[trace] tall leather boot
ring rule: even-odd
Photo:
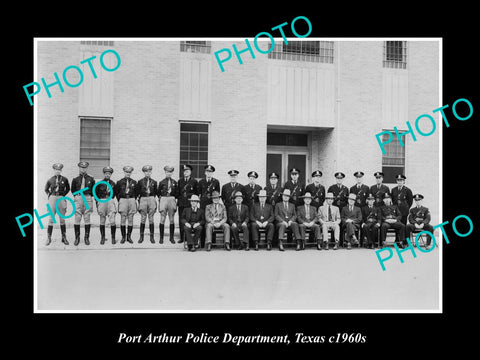
[[[175,228],[175,224],[173,223],[172,222],[169,226],[170,235],[170,239],[169,239],[172,244],[175,244],[174,235]]]
[[[160,236],[159,244],[163,244],[164,234],[165,225],[164,224],[160,224],[159,226]]]
[[[60,226],[61,232],[62,240],[61,240],[63,244],[68,245],[69,245],[69,242],[67,241],[66,234],[66,226],[65,224],[61,224]]]
[[[99,227],[101,235],[101,239],[100,244],[102,245],[104,244],[106,239],[105,236],[105,225],[99,225]]]
[[[131,234],[133,229],[133,225],[129,225],[127,228],[127,242],[131,243],[132,245],[133,243],[133,242],[131,238]]]
[[[51,241],[52,234],[53,230],[53,225],[48,225],[47,230],[47,239],[46,246],[50,245]]]
[[[296,246],[296,251],[302,250],[301,249],[301,240],[297,240],[296,243],[297,243]]]
[[[120,227],[122,238],[120,242],[121,244],[125,243],[126,237],[126,227],[125,225],[121,225]]]
[[[80,240],[80,225],[74,224],[74,228],[75,238],[74,245],[77,246],[79,244]]]
[[[155,243],[154,236],[154,223],[149,223],[150,237],[150,241],[153,245]]]
[[[138,241],[139,244],[143,242],[144,238],[145,223],[140,223],[140,237]]]
[[[86,224],[85,227],[85,231],[84,240],[86,245],[90,245],[89,239],[90,227],[91,225],[90,224]]]
[[[283,240],[281,239],[279,239],[279,249],[280,251],[284,251],[283,242]]]
[[[111,238],[112,238],[111,240],[113,245],[116,244],[116,238],[115,240],[116,230],[116,225],[111,225]]]

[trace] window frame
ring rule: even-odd
[[[405,175],[407,164],[406,165],[407,153],[407,145],[408,143],[406,135],[401,138],[404,145],[405,146],[401,146],[397,136],[392,136],[393,138],[391,142],[384,145],[386,151],[386,155],[382,153],[382,172],[385,174],[384,179],[384,183],[389,184],[397,184],[394,176],[398,174],[394,174],[392,180],[387,174],[386,168],[402,168],[404,169],[400,172]],[[388,151],[391,146],[398,146],[397,150],[401,148],[401,153],[403,153],[403,157],[388,156]],[[385,159],[403,159],[403,164],[385,164]],[[403,130],[397,130],[400,135],[407,133],[407,131]],[[381,131],[385,132],[389,131],[393,134],[396,132],[393,130],[385,129]],[[383,137],[388,135],[383,133],[382,138],[383,143]]]
[[[180,120],[179,123],[179,170],[183,165],[187,164],[193,166],[192,172],[192,176],[198,180],[202,178],[204,173],[203,167],[208,164],[209,159],[210,133],[210,122],[186,121]],[[188,145],[188,149],[184,149],[182,143],[182,135],[186,133],[189,134],[206,134],[206,139],[207,143],[205,153],[206,151],[206,159],[200,159],[201,146],[199,141],[197,152],[198,156],[198,160],[194,160],[195,164],[190,160],[191,146],[190,142]],[[206,131],[181,130],[183,125],[198,125],[205,126]],[[188,160],[182,159],[182,152],[186,151],[188,152]]]
[[[79,161],[88,161],[90,164],[93,160],[98,161],[106,161],[106,164],[103,166],[109,166],[111,161],[112,135],[112,122],[113,118],[111,117],[82,116],[79,116]],[[108,122],[108,140],[108,147],[88,147],[82,146],[82,137],[84,133],[83,130],[86,127],[82,126],[85,121],[93,121]],[[90,149],[103,150],[108,149],[108,157],[104,156],[88,156],[82,155],[82,149]],[[97,171],[99,170],[88,173],[96,178],[102,178],[102,172]]]
[[[399,40],[386,41],[383,42],[383,67],[385,68],[405,70],[408,68],[408,46],[407,41]],[[393,46],[388,44],[391,43],[399,43],[400,46]],[[396,54],[397,50],[402,50]],[[389,53],[389,51],[393,51],[393,54]]]
[[[293,40],[288,42],[288,44],[284,44],[284,42],[276,42],[273,50],[268,53],[268,58],[271,59],[294,61],[310,62],[326,64],[335,64],[335,41],[307,40]],[[318,44],[318,47],[312,52],[312,45]],[[270,41],[270,47],[273,45]],[[305,51],[309,48],[309,52]]]

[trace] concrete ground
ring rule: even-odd
[[[82,242],[77,248],[73,244],[73,232],[69,227],[67,234],[70,245],[65,247],[60,241],[60,231],[55,227],[52,245],[45,247],[46,230],[38,230],[37,273],[37,310],[100,310],[189,311],[234,310],[337,311],[390,311],[407,310],[434,311],[439,309],[439,247],[425,254],[416,249],[416,259],[409,251],[402,253],[405,263],[401,263],[394,250],[394,257],[385,263],[386,271],[382,270],[374,250],[364,249],[318,251],[314,247],[298,252],[291,248],[282,253],[275,248],[271,251],[226,251],[221,248],[214,248],[210,253],[203,250],[189,252],[183,249],[183,244],[169,244],[167,235],[163,245],[158,244],[158,232],[154,246],[149,241],[147,229],[144,244],[137,244],[139,228],[135,227],[132,236],[134,244],[99,245],[100,237],[98,227],[92,227],[90,247],[83,244],[83,229],[82,225]],[[106,239],[111,239],[108,227]],[[121,235],[117,229],[117,240]]]

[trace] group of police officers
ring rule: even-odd
[[[383,183],[384,173],[375,172],[376,184],[370,187],[363,183],[364,172],[355,171],[356,184],[349,188],[342,184],[346,174],[339,172],[335,173],[336,182],[327,189],[320,183],[322,172],[317,170],[312,173],[313,183],[306,185],[299,180],[300,171],[295,168],[290,169],[290,179],[282,186],[278,183],[279,175],[273,172],[268,175],[268,185],[263,188],[255,182],[259,175],[254,170],[248,173],[249,184],[243,185],[238,183],[238,170],[229,170],[230,182],[221,186],[219,181],[212,176],[216,169],[211,165],[204,166],[205,177],[198,181],[192,175],[192,166],[182,165],[182,175],[177,181],[172,178],[174,167],[164,166],[165,178],[158,182],[151,178],[152,165],[145,165],[142,169],[144,177],[138,181],[131,178],[133,167],[127,166],[123,167],[124,177],[116,182],[110,180],[114,170],[109,166],[103,168],[104,178],[96,187],[94,197],[92,192],[95,184],[94,178],[87,174],[88,162],[82,161],[78,164],[80,174],[72,180],[71,189],[67,178],[61,175],[63,165],[59,163],[53,164],[54,174],[46,183],[45,190],[53,215],[59,212],[62,243],[69,245],[66,235],[65,214],[67,206],[65,197],[71,191],[74,196],[75,211],[74,218],[75,245],[80,244],[80,228],[82,217],[84,221],[84,243],[89,246],[90,222],[94,199],[100,219],[101,245],[107,241],[105,233],[107,216],[109,220],[112,244],[116,244],[116,212],[120,213],[121,243],[132,242],[133,217],[138,211],[141,215],[139,244],[143,242],[146,223],[148,217],[150,242],[155,243],[154,215],[158,208],[160,214],[159,243],[163,244],[166,218],[169,217],[169,241],[174,244],[175,212],[179,213],[180,243],[185,241],[189,251],[195,251],[205,242],[206,250],[210,252],[216,233],[223,232],[224,246],[228,252],[232,248],[249,250],[251,244],[258,250],[261,233],[265,234],[267,250],[271,250],[273,241],[277,241],[279,250],[284,251],[284,244],[289,237],[295,241],[297,250],[304,250],[307,233],[319,250],[329,250],[329,243],[334,244],[333,250],[338,249],[341,237],[347,249],[359,244],[364,237],[363,246],[373,249],[376,242],[382,248],[389,229],[395,230],[397,247],[403,248],[411,235],[423,231],[432,232],[429,209],[422,205],[423,196],[412,192],[405,184],[406,177],[402,174],[396,176],[397,186],[391,189]],[[47,246],[52,242],[53,220],[50,216],[47,232]],[[427,247],[431,242],[431,237],[427,234]],[[232,238],[235,245],[229,245]]]

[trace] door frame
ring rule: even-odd
[[[282,171],[281,175],[284,183],[290,179],[288,165],[288,155],[306,155],[306,161],[305,168],[306,173],[304,176],[305,186],[310,180],[308,174],[311,174],[311,169],[310,152],[308,147],[295,147],[289,146],[267,145],[267,154],[278,154],[282,155]]]

